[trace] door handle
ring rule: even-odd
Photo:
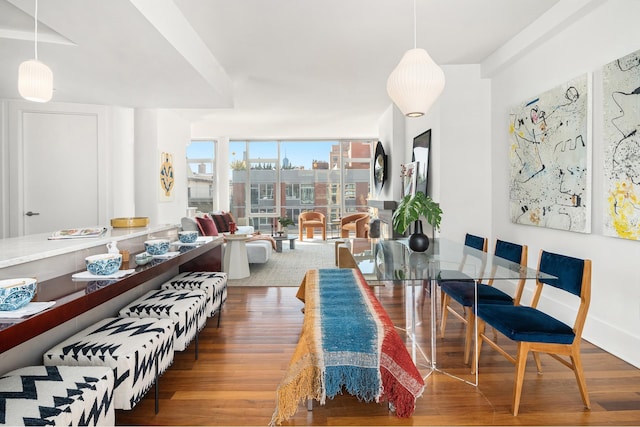
[[[40,213],[36,212],[29,211],[24,215],[29,216],[40,215]]]

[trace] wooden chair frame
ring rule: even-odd
[[[486,322],[478,316],[477,342],[476,351],[476,367],[480,354],[482,343],[486,342],[508,360],[516,366],[515,371],[512,408],[514,417],[518,414],[528,353],[532,351],[538,372],[542,374],[542,366],[540,360],[539,353],[546,353],[564,365],[573,370],[584,405],[587,409],[591,407],[586,385],[580,353],[580,345],[582,337],[582,333],[586,319],[591,297],[591,260],[584,260],[579,306],[573,327],[574,337],[572,344],[517,341],[517,352],[515,357],[511,355],[485,334]],[[530,307],[536,308],[539,302],[545,284],[536,278],[536,289]],[[540,262],[544,251],[540,250],[538,269],[540,271]]]

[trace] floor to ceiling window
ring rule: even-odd
[[[286,140],[266,141],[229,141],[230,189],[230,210],[238,218],[246,217],[256,230],[270,233],[278,217],[287,216],[296,223],[300,213],[306,211],[317,211],[326,214],[327,223],[349,213],[368,210],[367,203],[371,190],[371,163],[373,140],[296,141]]]
[[[188,146],[186,151],[188,198],[188,207],[195,207],[197,211],[204,212],[211,212],[217,209],[213,202],[217,200],[216,191],[218,183],[215,165],[216,142],[212,140],[193,140]]]

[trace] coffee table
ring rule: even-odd
[[[285,240],[289,240],[289,247],[291,250],[295,249],[295,241],[298,237],[294,235],[284,235],[282,236],[273,236],[273,237],[276,242],[276,252],[282,252],[282,242]]]

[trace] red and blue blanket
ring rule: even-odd
[[[358,269],[321,269],[307,271],[297,295],[305,304],[305,316],[301,336],[284,378],[278,387],[276,407],[271,424],[279,424],[295,414],[300,402],[310,399],[318,400],[322,404],[344,391],[366,402],[376,402],[387,401],[393,404],[397,417],[410,417],[415,409],[415,401],[423,392],[424,382],[388,315],[361,274]]]

